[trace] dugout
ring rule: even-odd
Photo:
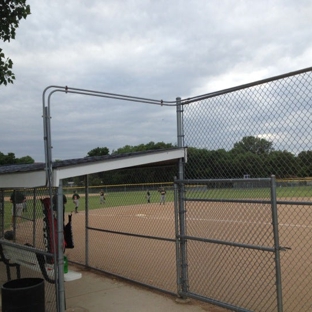
[[[65,160],[52,163],[52,187],[57,189],[58,194],[63,194],[63,187],[62,180],[78,176],[84,176],[86,181],[85,186],[85,195],[88,196],[88,175],[107,171],[130,168],[137,168],[155,166],[165,166],[177,164],[181,160],[186,161],[187,156],[187,152],[186,148],[171,148],[173,149],[158,150],[138,152],[123,154],[108,155]],[[15,189],[26,191],[29,202],[34,203],[33,209],[34,213],[33,218],[33,226],[31,229],[33,236],[40,231],[42,231],[42,227],[38,225],[37,220],[38,216],[34,212],[42,208],[35,205],[36,199],[43,197],[51,197],[52,193],[48,193],[48,179],[46,163],[35,163],[33,164],[20,164],[0,167],[0,239],[4,239],[4,234],[8,228],[4,217],[8,199],[4,196]],[[62,302],[65,297],[63,266],[63,253],[60,240],[58,240],[58,244],[56,260],[54,264],[55,279],[58,284],[56,288],[54,285],[46,285],[46,292],[53,292],[55,297],[54,303],[57,307],[66,305]],[[8,243],[14,244],[18,247],[26,242],[19,242],[14,232],[14,239]],[[35,249],[40,253],[45,253],[44,246],[35,245]],[[62,221],[58,220],[57,233],[61,230],[63,225]],[[58,207],[63,207],[61,201]],[[61,208],[57,215],[61,215]],[[34,190],[29,193],[28,190]],[[48,294],[48,300],[51,301]],[[33,241],[29,242],[33,245]]]

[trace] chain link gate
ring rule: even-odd
[[[275,176],[270,179],[250,179],[247,184],[245,179],[185,180],[176,180],[177,189],[176,194],[182,204],[177,205],[179,220],[178,232],[177,237],[179,241],[180,268],[178,272],[180,280],[179,295],[204,301],[235,311],[282,311],[281,271],[280,264],[280,251],[286,249],[279,246],[278,227],[278,219],[276,199],[276,187]],[[255,191],[259,194],[258,198],[252,198]]]

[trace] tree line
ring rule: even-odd
[[[279,179],[312,177],[312,150],[303,151],[296,155],[290,152],[277,150],[273,149],[273,143],[264,139],[251,136],[246,136],[240,141],[234,144],[233,148],[228,151],[224,149],[210,150],[204,148],[188,147],[188,160],[185,166],[185,177],[190,179],[194,178],[217,179],[221,179],[241,178],[247,174],[251,177],[261,178],[262,177],[268,177],[273,174]],[[177,165],[173,166],[165,167],[134,168],[116,170],[109,172],[104,172],[91,175],[89,179],[90,185],[109,185],[129,183],[152,183],[168,181],[172,181],[173,177],[177,175],[178,170]],[[129,145],[113,150],[111,154],[107,147],[97,147],[88,152],[86,156],[99,156],[129,153],[143,151],[172,148],[177,146],[170,143],[159,142],[155,144],[152,140],[150,143],[133,146]],[[29,155],[21,158],[15,158],[14,152],[6,155],[0,152],[0,165],[18,164],[27,163],[33,163],[34,161]],[[81,186],[83,180],[80,176],[67,180]]]
[[[232,149],[228,151],[224,149],[212,150],[194,148],[190,147],[188,150],[188,163],[186,167],[186,175],[190,178],[207,178],[216,179],[229,178],[243,178],[245,174],[255,178],[262,178],[271,176],[273,174],[280,179],[295,178],[312,177],[312,151],[303,151],[296,155],[288,151],[274,150],[273,143],[263,139],[251,136],[243,138],[240,142],[235,143]]]
[[[273,174],[280,179],[312,177],[312,151],[302,151],[297,155],[285,150],[274,150],[273,143],[265,139],[252,136],[246,136],[240,141],[234,144],[232,149],[226,151],[225,149],[211,150],[203,148],[188,147],[188,157],[185,167],[185,178],[191,179],[194,178],[199,179],[203,178],[208,179],[225,179],[242,178],[246,175],[252,178],[267,178]],[[107,185],[129,183],[154,183],[168,181],[172,181],[174,176],[177,176],[178,172],[177,165],[164,168],[154,168],[154,167],[138,169],[125,169],[95,174],[90,177],[90,185]],[[142,144],[135,146],[127,145],[112,152],[112,154],[118,154],[141,151],[176,147],[175,145],[161,142],[156,143],[150,142],[147,144]],[[107,147],[102,148],[98,148],[89,151],[88,156],[93,156],[108,155],[109,151]],[[75,182],[80,183],[77,178]]]
[[[0,166],[6,165],[21,164],[31,164],[35,162],[33,158],[29,156],[25,156],[20,158],[16,158],[14,153],[10,152],[7,154],[0,152]]]
[[[89,185],[114,185],[123,184],[154,183],[168,181],[172,181],[173,177],[177,175],[177,169],[175,164],[174,166],[156,167],[151,166],[147,168],[128,168],[94,174],[90,175],[89,180]],[[134,146],[126,145],[125,146],[112,151],[111,155],[146,151],[164,149],[172,148],[177,146],[170,143],[158,142],[156,143],[152,141],[151,142]],[[100,156],[109,155],[109,149],[106,147],[98,147],[88,152],[88,156]],[[76,185],[80,185],[84,182],[78,177],[71,180]]]

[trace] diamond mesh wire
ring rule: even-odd
[[[238,242],[253,245],[273,246],[272,215],[270,206],[262,203],[237,203],[236,200],[267,200],[270,196],[270,190],[261,184],[250,185],[247,178],[267,178],[274,174],[277,179],[277,199],[279,238],[281,247],[286,247],[281,252],[282,291],[284,311],[311,311],[312,303],[311,289],[312,281],[311,253],[312,183],[312,135],[312,71],[308,70],[295,74],[223,93],[216,96],[202,96],[200,100],[185,102],[183,116],[185,143],[188,147],[188,161],[185,167],[185,179],[212,179],[207,185],[186,185],[185,204],[187,213],[187,235],[222,241]],[[195,241],[188,241],[189,291],[256,311],[277,311],[274,261],[274,254],[270,253]],[[239,187],[232,183],[213,183],[213,179],[245,179],[245,184]],[[233,202],[223,201],[207,202],[193,201],[192,198],[233,199]],[[198,256],[204,260],[199,264],[195,261]]]
[[[222,245],[208,244],[201,242],[188,241],[188,265],[189,291],[221,302],[225,302],[234,306],[244,308],[248,307],[251,311],[276,311],[275,280],[275,271],[273,254],[257,250],[250,250]]]
[[[203,196],[212,200],[212,193],[208,190],[203,190],[199,193],[202,201],[191,201],[197,198],[199,191],[189,193],[185,206],[187,213],[187,235],[192,236],[245,244],[264,246],[271,246],[274,244],[273,239],[272,217],[270,204],[263,202],[235,202],[226,202],[225,199],[231,198],[227,191],[220,190],[218,196],[222,196],[221,201],[210,201],[206,202]]]
[[[153,287],[170,292],[176,292],[176,257],[173,180],[177,172],[177,165],[166,167],[128,169],[128,171],[122,170],[127,177],[127,181],[132,180],[134,175],[137,183],[117,185],[108,185],[97,187],[89,186],[89,208],[87,214],[81,209],[78,213],[73,215],[73,226],[75,249],[67,250],[68,258],[72,261],[83,264],[87,263],[89,267],[122,277]],[[155,180],[160,182],[150,182],[149,172],[156,171],[158,176]],[[166,191],[165,202],[161,202],[161,188]],[[103,189],[105,196],[105,201],[101,203],[100,194]],[[87,218],[87,233],[84,229]],[[83,208],[83,199],[81,195],[81,203]],[[151,195],[148,199],[147,191]]]
[[[19,245],[23,245],[28,244],[35,248],[38,253],[47,251],[46,250],[44,242],[43,223],[43,206],[40,200],[42,198],[48,197],[48,190],[44,188],[40,189],[22,189],[16,190],[23,194],[26,200],[23,206],[23,210],[20,217],[17,216],[17,211],[14,212],[10,199],[12,194],[12,190],[2,191],[3,201],[3,206],[4,208],[1,215],[1,223],[3,223],[3,230],[2,235],[6,238],[6,233],[12,231],[13,235],[8,241],[13,242]],[[45,307],[46,311],[56,311],[56,304],[55,285],[44,280],[45,296]],[[43,278],[42,273],[37,269],[35,270],[21,265],[20,269],[22,278]],[[35,253],[27,259],[23,259],[27,262],[36,263],[37,259]],[[2,263],[1,278],[3,281],[7,281],[6,271]],[[17,279],[17,272],[15,268],[11,266],[11,279]],[[15,218],[11,218],[15,212]]]

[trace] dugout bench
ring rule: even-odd
[[[17,245],[10,242],[2,238],[0,240],[0,253],[1,261],[5,263],[8,281],[12,280],[11,279],[11,275],[10,268],[15,266],[17,278],[20,279],[21,277],[20,266],[26,267],[37,272],[41,272],[45,280],[50,283],[55,283],[54,268],[53,261],[46,261],[49,260],[53,260],[51,256],[48,256],[38,252],[38,250],[28,245]],[[64,273],[64,281],[67,282],[79,279],[83,276],[81,273],[70,270],[68,270],[68,273]]]

